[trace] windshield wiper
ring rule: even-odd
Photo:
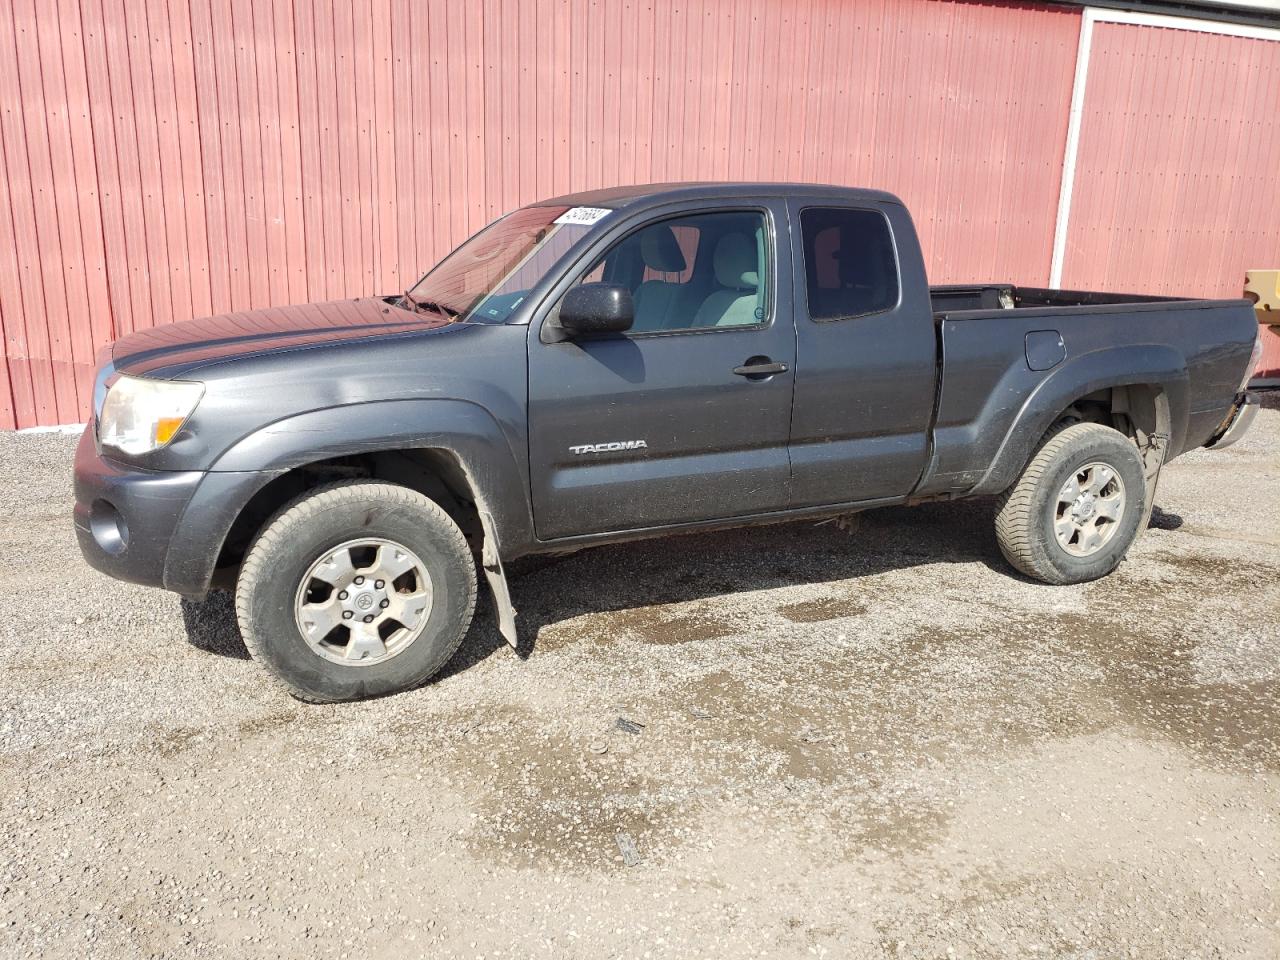
[[[437,313],[446,319],[451,321],[457,317],[460,312],[437,301],[425,300],[415,300],[415,309],[419,309],[424,308]]]
[[[447,320],[451,321],[459,315],[459,311],[456,310],[436,301],[426,300],[420,300],[414,297],[410,291],[403,291],[403,298],[411,305],[413,312],[417,313],[424,309],[429,310],[438,314]]]

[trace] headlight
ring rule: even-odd
[[[195,382],[157,380],[120,375],[108,389],[99,418],[99,438],[101,444],[127,454],[136,455],[160,449],[170,442],[196,407],[204,392],[203,384]]]

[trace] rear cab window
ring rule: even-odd
[[[832,207],[811,207],[802,210],[800,215],[809,317],[816,321],[833,321],[875,314],[893,309],[899,301],[900,281],[892,234],[885,215],[876,210]]]

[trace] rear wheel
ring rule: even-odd
[[[1082,583],[1108,574],[1120,563],[1137,536],[1145,510],[1145,479],[1142,459],[1134,443],[1114,429],[1097,423],[1076,423],[1058,431],[1040,447],[1017,482],[1002,496],[996,519],[997,538],[1005,558],[1022,573],[1050,584]]]
[[[439,671],[456,651],[471,621],[476,597],[475,569],[470,550],[459,528],[438,505],[415,491],[391,484],[355,481],[321,487],[292,502],[271,520],[249,550],[240,572],[236,598],[237,617],[247,648],[298,698],[312,702],[334,702],[382,695],[418,686]]]

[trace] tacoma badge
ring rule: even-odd
[[[601,453],[643,449],[647,449],[647,444],[645,440],[627,440],[592,444],[574,445],[569,448],[574,455],[581,455],[591,453]]]

